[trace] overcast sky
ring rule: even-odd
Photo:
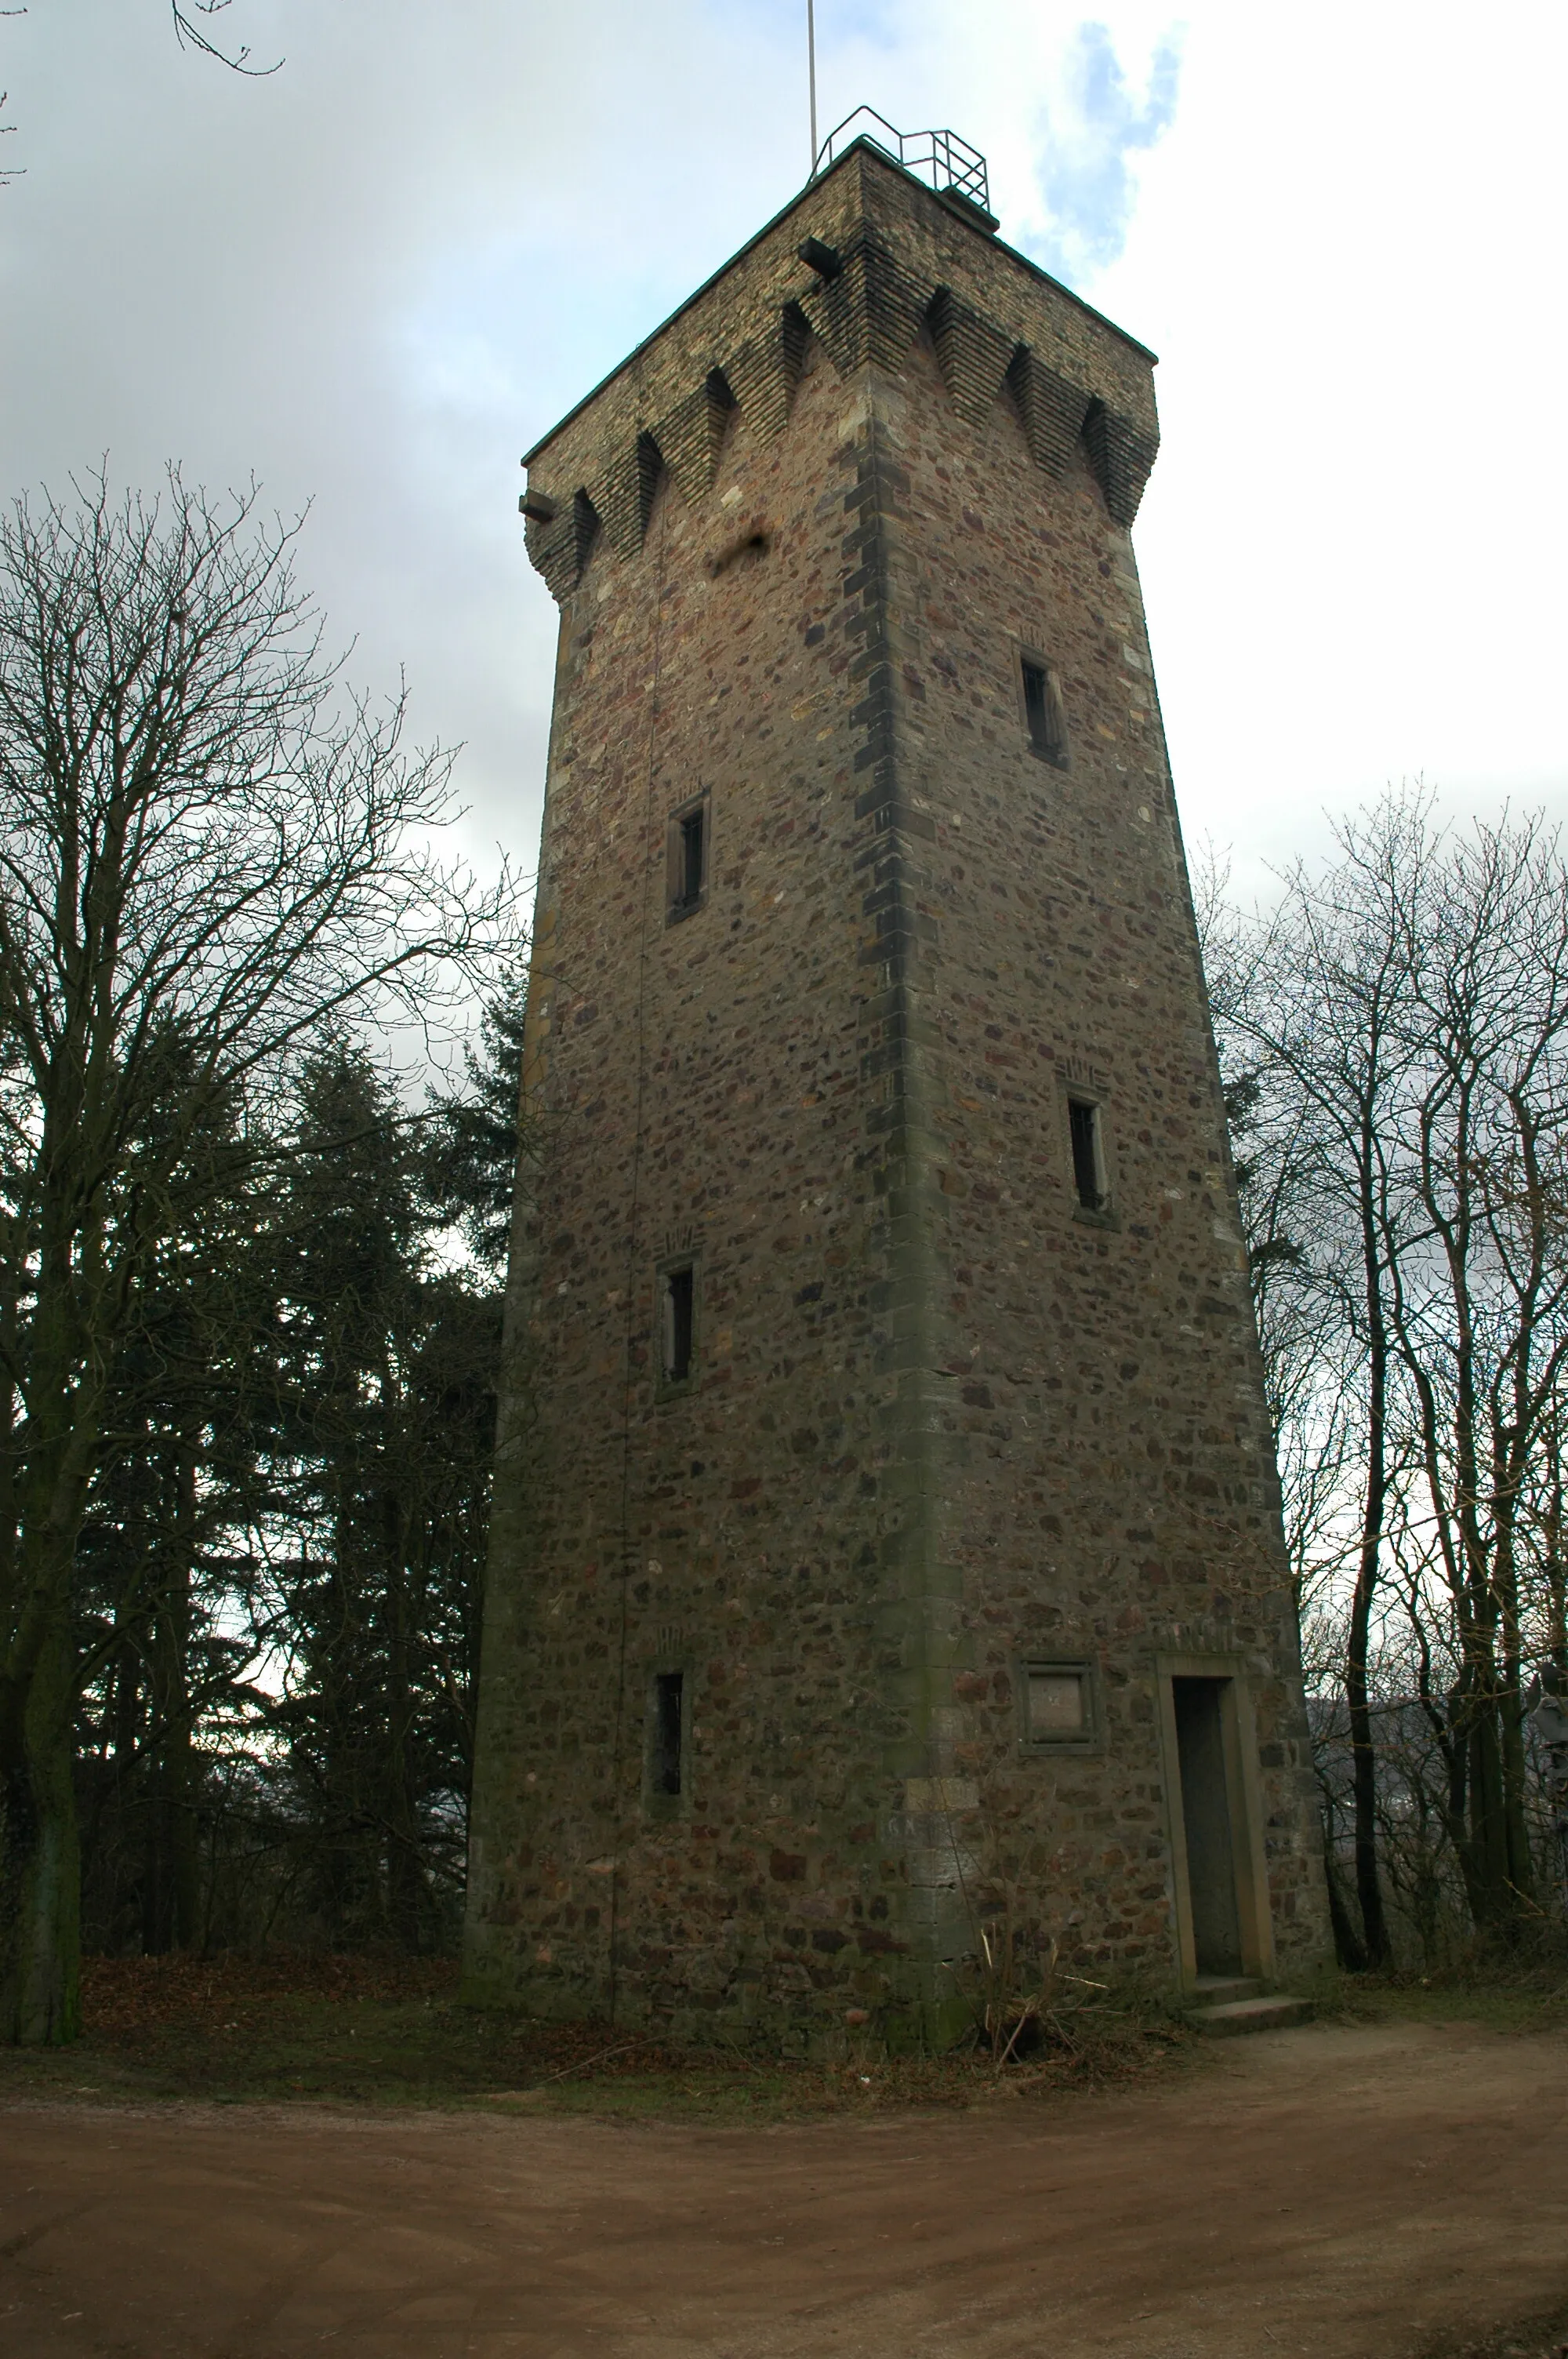
[[[1156,350],[1164,443],[1136,533],[1186,832],[1232,846],[1240,879],[1322,839],[1322,814],[1419,772],[1457,813],[1511,799],[1564,814],[1562,105],[1568,68],[1562,0],[1473,9],[1380,0],[1291,9],[1261,0],[1118,0],[1091,16],[1014,0],[818,0],[820,109],[824,129],[864,100],[907,129],[947,124],[987,153],[1002,233]],[[277,73],[244,81],[176,46],[165,0],[37,0],[0,28],[7,163],[26,169],[0,196],[0,445],[7,491],[63,478],[106,451],[117,480],[152,484],[168,457],[214,486],[256,473],[283,509],[315,500],[301,564],[372,685],[408,670],[420,734],[466,742],[460,773],[476,851],[501,841],[530,869],[536,851],[555,612],[526,563],[516,506],[519,454],[801,185],[808,159],[803,0],[234,0],[221,28]]]

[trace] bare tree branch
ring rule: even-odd
[[[281,58],[264,69],[248,63],[251,54],[249,45],[241,45],[232,54],[216,44],[203,33],[179,0],[169,0],[177,40],[182,48],[189,46],[236,72],[254,78],[265,78],[276,71],[286,60]],[[189,5],[199,16],[211,18],[223,13],[232,4],[232,0],[189,0]]]

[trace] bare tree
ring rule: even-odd
[[[1340,829],[1340,860],[1320,875],[1300,865],[1287,875],[1278,909],[1244,937],[1221,1014],[1222,1027],[1254,1062],[1271,1130],[1292,1137],[1297,1201],[1310,1206],[1319,1250],[1312,1268],[1317,1302],[1333,1306],[1319,1332],[1335,1340],[1333,1379],[1343,1388],[1351,1358],[1359,1417],[1360,1495],[1344,1669],[1353,1777],[1355,1880],[1368,1961],[1381,1964],[1390,1952],[1378,1867],[1376,1768],[1368,1659],[1391,1485],[1390,1376],[1393,1345],[1389,1319],[1389,1253],[1398,1250],[1401,1199],[1390,1152],[1410,1084],[1411,1054],[1400,1022],[1411,952],[1408,901],[1427,854],[1426,805],[1421,799],[1393,798],[1368,821]],[[1318,1414],[1333,1414],[1329,1370],[1320,1365],[1306,1384]]]
[[[1408,1032],[1423,1079],[1404,1144],[1414,1216],[1390,1261],[1390,1314],[1411,1398],[1412,1457],[1421,1473],[1433,1559],[1445,1590],[1456,1637],[1454,1679],[1435,1722],[1448,1767],[1447,1817],[1476,1924],[1502,1925],[1530,1901],[1533,1873],[1527,1821],[1523,1683],[1530,1498],[1550,1480],[1568,1344],[1568,1259],[1563,1183],[1568,1112],[1568,885],[1554,836],[1530,821],[1477,827],[1428,869],[1426,907],[1413,908]]]
[[[1279,1427],[1288,1521],[1303,1578],[1324,1582],[1322,1622],[1342,1651],[1345,1721],[1325,1734],[1329,1758],[1347,1763],[1360,1938],[1341,1951],[1379,1963],[1390,1953],[1379,1859],[1389,1827],[1404,1828],[1395,1879],[1405,1918],[1433,1933],[1433,1843],[1451,1845],[1473,1923],[1505,1928],[1532,1905],[1523,1684],[1530,1653],[1555,1660],[1562,1618],[1557,1433],[1568,1343],[1568,1257],[1564,1252],[1564,1048],[1568,1041],[1568,886],[1555,840],[1527,820],[1445,837],[1420,791],[1398,794],[1339,830],[1339,854],[1321,870],[1295,869],[1269,916],[1215,923],[1217,1026],[1238,1092],[1254,1280]],[[1379,1743],[1392,1745],[1393,1803],[1379,1795]]]
[[[377,1006],[419,1024],[460,991],[507,914],[509,882],[483,894],[429,839],[454,817],[447,755],[402,753],[402,695],[381,710],[348,694],[292,572],[293,528],[264,519],[254,490],[215,505],[174,473],[162,501],[114,500],[101,479],[66,506],[49,496],[0,520],[0,1355],[5,1377],[0,1473],[0,2028],[11,2040],[59,2041],[76,2030],[77,1851],[71,1778],[73,1711],[95,1663],[78,1643],[73,1610],[75,1558],[113,1369],[163,1241],[198,1229],[205,1191],[233,1187],[216,1137],[245,1152],[244,1106],[262,1104],[336,1017]]]

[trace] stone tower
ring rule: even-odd
[[[1286,1973],[1327,1946],[1293,1609],[1213,1046],[1130,533],[1157,444],[1151,354],[996,236],[979,159],[937,135],[923,177],[867,139],[853,145],[529,453],[528,549],[562,610],[524,1074],[527,1137],[514,1247],[470,1864],[469,1988],[536,2010],[818,2042],[863,2019],[894,2042],[944,2038],[967,2017],[967,1959],[988,1916],[1110,1978]]]

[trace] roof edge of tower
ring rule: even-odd
[[[757,246],[804,201],[858,156],[871,157],[890,172],[912,183],[952,218],[966,219],[957,205],[945,204],[940,194],[890,156],[867,135],[857,137],[827,168],[817,173],[559,419],[524,455],[522,464],[529,468],[557,436]],[[968,225],[975,236],[1008,255],[1031,277],[1054,290],[1155,367],[1159,355],[1022,253],[983,226],[978,218]]]

